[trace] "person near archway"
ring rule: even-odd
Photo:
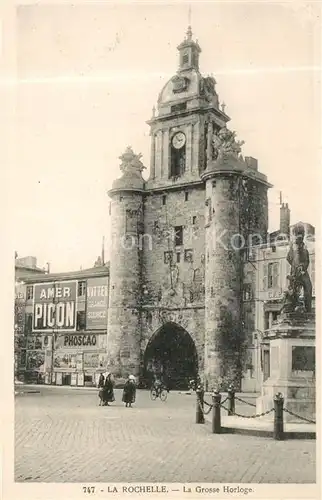
[[[135,401],[136,395],[136,391],[135,378],[133,375],[129,375],[127,381],[124,386],[122,400],[125,404],[125,407],[132,407],[132,405]]]
[[[108,373],[105,379],[105,381],[103,389],[103,406],[109,406],[108,402],[112,402],[115,401],[114,392],[114,382],[111,373]]]

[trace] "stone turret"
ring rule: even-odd
[[[264,209],[263,216],[254,221],[252,206],[258,196],[262,198],[261,203],[267,207],[267,190],[269,186],[265,176],[257,171],[256,160],[248,158],[246,162],[241,155],[242,142],[236,141],[235,134],[224,127],[218,132],[209,136],[207,166],[201,177],[206,182],[206,206],[205,221],[206,233],[205,237],[206,257],[205,288],[205,378],[211,386],[222,385],[226,387],[230,383],[240,386],[243,362],[243,349],[245,338],[243,323],[242,292],[244,260],[251,236],[266,237],[267,227],[267,215]],[[260,194],[255,191],[258,187]]]
[[[111,199],[110,213],[111,217],[111,248],[110,271],[110,295],[108,323],[108,340],[107,344],[108,358],[108,369],[113,372],[116,378],[124,378],[131,374],[138,375],[140,364],[141,316],[140,308],[141,302],[141,236],[143,232],[143,204],[144,180],[141,175],[144,167],[141,161],[141,155],[134,154],[133,149],[129,146],[120,158],[122,162],[120,168],[122,176],[113,183],[112,188],[108,193]]]

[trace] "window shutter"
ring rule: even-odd
[[[279,282],[279,264],[278,262],[274,264],[273,269],[273,288],[278,288]]]
[[[264,263],[263,266],[263,281],[262,285],[263,287],[263,291],[266,291],[268,288],[268,264]]]

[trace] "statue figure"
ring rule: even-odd
[[[304,308],[305,312],[310,313],[312,309],[312,285],[310,277],[307,270],[310,262],[309,257],[309,253],[304,243],[304,235],[305,233],[303,225],[299,224],[293,228],[294,241],[291,244],[287,257],[287,261],[291,266],[291,274],[288,276],[289,284],[288,290],[284,293],[284,303],[282,309],[285,312],[294,312],[302,310],[300,299],[301,291],[303,288],[304,296]]]
[[[244,141],[236,141],[236,132],[231,131],[226,127],[222,127],[218,132],[218,133],[213,135],[212,139],[213,155],[214,159],[219,159],[224,158],[228,156],[232,156],[238,158],[241,152],[241,147],[244,143]]]
[[[129,145],[126,149],[125,153],[118,158],[122,161],[120,168],[120,169],[123,173],[127,173],[131,171],[134,171],[141,172],[146,168],[141,161],[142,155],[140,152],[138,155],[134,153],[132,148]]]

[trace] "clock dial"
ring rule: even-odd
[[[186,139],[185,135],[183,132],[179,132],[175,134],[172,139],[172,144],[175,149],[180,149],[185,145]]]

